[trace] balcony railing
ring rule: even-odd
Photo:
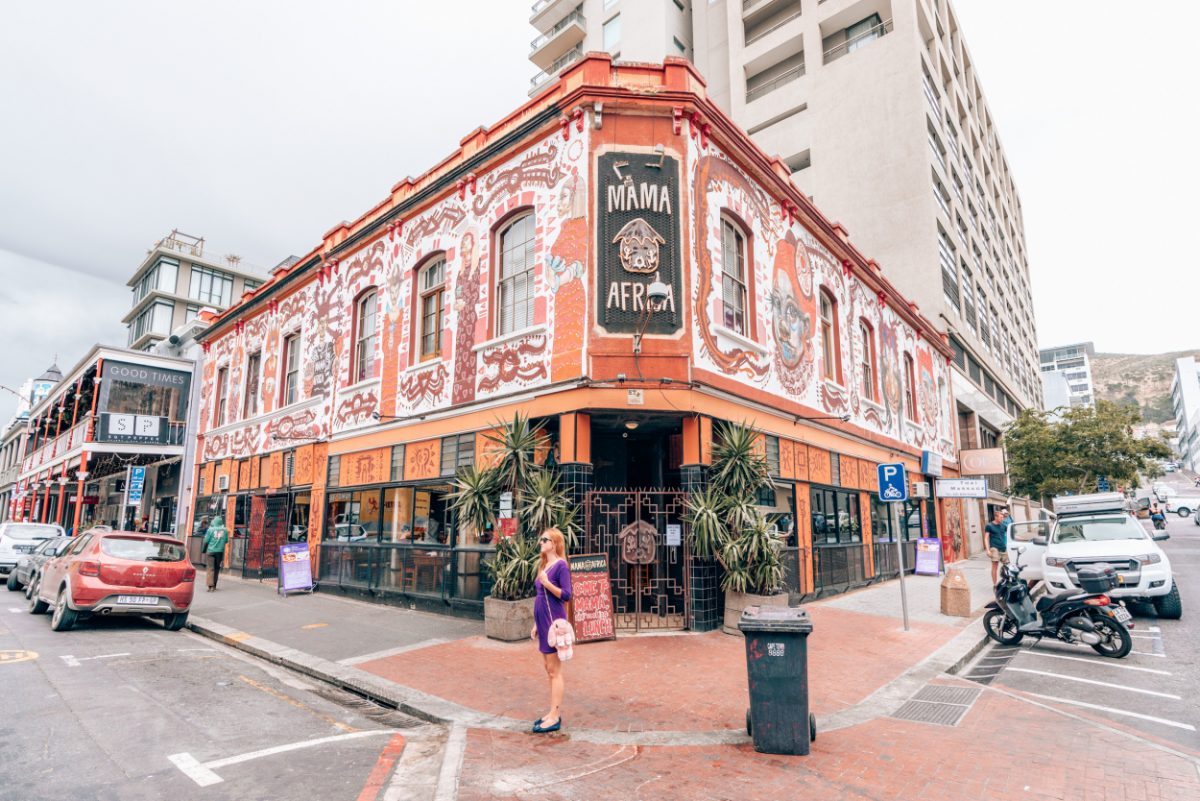
[[[576,61],[581,59],[583,55],[582,48],[576,47],[555,61],[548,70],[540,72],[531,79],[531,92],[539,88],[558,75],[563,69]]]
[[[882,37],[893,30],[893,19],[888,19],[862,33],[851,38],[825,52],[824,57],[824,63],[829,63],[842,57],[875,39]]]
[[[544,46],[570,25],[577,24],[586,30],[586,21],[584,17],[577,8],[569,14],[562,20],[556,24],[547,32],[537,37],[531,41],[531,52],[535,52]]]
[[[749,103],[767,94],[785,84],[793,81],[806,74],[804,64],[800,64],[782,73],[775,78],[763,84],[754,87],[746,92],[746,102]]]
[[[783,27],[801,16],[801,9],[797,8],[794,12],[781,19],[777,22],[763,30],[757,32],[752,35],[747,32],[744,44],[748,46],[760,40]]]

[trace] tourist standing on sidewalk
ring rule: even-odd
[[[229,534],[223,523],[223,519],[219,516],[215,516],[203,539],[202,549],[207,558],[208,563],[207,578],[207,588],[210,593],[216,589],[223,560],[225,549],[229,539]]]
[[[556,649],[548,643],[548,637],[551,625],[556,620],[567,620],[565,603],[570,600],[572,593],[570,570],[567,562],[564,536],[556,527],[544,530],[539,538],[540,554],[539,572],[536,581],[535,614],[536,632],[539,648],[549,680],[551,709],[547,714],[535,722],[532,731],[536,733],[559,731],[562,724],[560,710],[564,693],[563,668]]]
[[[1005,519],[1005,510],[1001,508],[994,509],[992,522],[985,526],[985,530],[988,536],[988,554],[991,561],[991,570],[993,587],[997,582],[1000,563],[1008,564],[1009,560],[1007,552],[1007,527]]]

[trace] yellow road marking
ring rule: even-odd
[[[249,638],[251,635],[247,633],[243,632],[236,632],[227,636],[226,639],[236,642],[241,642]]]
[[[314,624],[309,624],[302,626],[302,629],[313,629],[325,627],[329,625],[326,623],[312,623]]]
[[[38,658],[38,654],[36,652],[21,650],[0,650],[0,664],[7,664],[34,660]]]
[[[318,711],[285,694],[243,675],[239,675],[239,679],[253,687],[293,706],[309,713],[340,730],[349,733],[357,732],[357,729],[334,718]]]

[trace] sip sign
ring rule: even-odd
[[[902,463],[887,463],[878,465],[878,496],[881,501],[888,502],[906,501],[908,497],[908,485],[905,467]]]

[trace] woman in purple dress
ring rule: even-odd
[[[539,536],[540,565],[536,583],[536,594],[534,611],[538,644],[549,680],[551,706],[550,711],[534,724],[532,731],[538,733],[559,731],[561,727],[560,709],[564,692],[562,665],[555,648],[548,644],[548,633],[553,621],[557,619],[566,619],[565,603],[571,599],[572,592],[570,572],[566,557],[565,541],[562,533],[556,528],[549,528]]]

